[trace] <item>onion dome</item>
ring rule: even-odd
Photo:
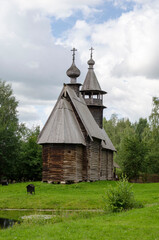
[[[74,62],[73,62],[71,66],[67,71],[66,73],[68,77],[72,78],[76,78],[80,76],[80,71],[76,66]]]
[[[74,48],[70,51],[73,51],[73,56],[72,54],[73,58],[73,61],[71,66],[66,72],[67,76],[70,77],[70,78],[75,80],[76,78],[80,76],[80,70],[76,67],[75,62],[75,51],[76,51],[78,50]]]
[[[89,62],[87,62],[90,68],[93,68],[93,66],[95,63],[95,61],[91,58],[91,59],[87,61]]]

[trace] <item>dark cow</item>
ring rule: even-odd
[[[35,186],[33,184],[29,184],[26,188],[27,188],[27,193],[31,193],[30,194],[34,193],[35,195]]]

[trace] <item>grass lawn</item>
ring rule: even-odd
[[[138,200],[144,203],[145,207],[140,209],[134,209],[126,212],[118,213],[94,212],[83,212],[84,209],[104,209],[104,199],[105,193],[109,185],[115,185],[115,182],[103,181],[88,183],[82,183],[70,185],[55,185],[38,182],[32,183],[35,185],[36,195],[26,195],[26,187],[27,183],[20,183],[7,186],[0,186],[0,207],[1,209],[5,208],[32,209],[32,213],[28,212],[18,212],[17,217],[21,215],[38,214],[35,209],[56,209],[58,212],[50,212],[46,214],[52,214],[52,219],[47,219],[39,218],[24,220],[21,224],[17,224],[12,228],[4,230],[0,230],[0,240],[11,240],[15,239],[20,240],[61,240],[65,239],[82,240],[132,240],[138,239],[147,240],[159,240],[159,183],[147,184],[133,184],[133,188],[136,200]],[[16,219],[15,212],[6,211],[0,211],[0,217],[9,216]],[[80,209],[80,212],[63,212],[62,209]]]
[[[157,206],[146,207],[141,209],[136,209],[125,212],[113,214],[89,213],[84,213],[76,214],[72,213],[71,215],[59,216],[56,217],[51,220],[36,220],[24,221],[21,225],[16,225],[12,228],[5,230],[0,230],[0,240],[11,240],[15,239],[20,240],[72,240],[142,240],[159,240],[159,205]]]
[[[107,181],[96,181],[98,182],[86,183],[81,183],[69,185],[58,185],[50,184],[39,182],[34,182],[35,188],[36,193],[32,195],[26,193],[26,186],[30,183],[23,183],[11,184],[8,186],[0,186],[0,209],[8,208],[15,209],[13,208],[24,209],[100,209],[104,207],[104,202],[103,197],[104,197],[109,185],[115,185],[115,182]],[[151,184],[133,184],[133,189],[135,194],[136,200],[142,201],[144,205],[145,204],[150,204],[159,202],[159,183],[155,183]]]

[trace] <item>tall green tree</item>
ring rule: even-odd
[[[152,173],[156,173],[159,174],[159,98],[155,97],[153,99],[153,105],[151,114],[149,118],[149,128],[146,129],[144,139],[148,146],[149,150],[147,156],[147,158],[148,172]]]
[[[111,118],[109,119],[111,120],[106,120],[106,118],[103,119],[103,126],[108,135],[113,143],[118,150],[118,144],[119,146],[123,133],[123,132],[127,127],[131,127],[131,122],[127,119],[121,118],[123,119],[118,119],[117,114],[112,114]]]
[[[118,119],[117,115],[115,114],[113,114],[110,119],[110,120],[103,119],[103,126],[105,130],[110,138],[117,151],[117,154],[114,155],[114,159],[120,166],[121,162],[120,155],[118,154],[120,151],[120,144],[124,133],[127,128],[132,128],[132,125],[129,119],[121,118],[123,119]]]
[[[153,97],[153,105],[151,114],[149,118],[152,129],[156,131],[157,129],[157,136],[158,138],[159,126],[159,97],[157,98],[158,97]]]
[[[145,163],[146,152],[146,147],[140,139],[138,135],[131,129],[127,129],[127,131],[124,135],[123,137],[120,145],[119,156],[121,163],[123,172],[126,174],[129,179],[136,179],[140,176],[139,175],[143,168],[143,166]]]
[[[137,121],[134,125],[135,131],[138,136],[140,140],[141,141],[142,141],[144,132],[145,132],[145,129],[149,127],[149,125],[147,119],[140,118],[138,123]]]
[[[35,181],[36,180],[41,180],[42,176],[42,148],[41,146],[37,144],[37,139],[39,135],[40,131],[40,129],[41,128],[37,127],[30,129],[26,128],[25,125],[21,125],[21,137],[19,153],[19,164],[18,169],[20,170],[18,174],[17,173],[17,178],[24,181],[31,180]]]
[[[14,179],[15,175],[16,162],[18,151],[18,144],[19,140],[18,129],[19,127],[17,113],[17,109],[18,103],[15,98],[10,84],[6,84],[6,82],[0,80],[0,179],[5,178],[7,178]]]
[[[159,98],[155,97],[153,99],[153,105],[151,114],[148,121],[147,119],[140,118],[139,121],[133,124],[127,119],[118,119],[117,115],[113,114],[109,120],[103,119],[103,125],[114,145],[117,150],[117,153],[114,158],[116,162],[120,165],[129,178],[137,178],[141,172],[144,173],[159,173]]]

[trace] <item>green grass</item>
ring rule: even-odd
[[[108,186],[115,185],[115,182],[105,181],[99,181],[101,182],[86,183],[82,183],[70,185],[55,185],[38,182],[32,183],[35,185],[36,193],[35,195],[26,195],[26,187],[28,183],[22,183],[12,184],[8,186],[0,186],[0,208],[23,209],[32,209],[32,212],[14,211],[0,211],[0,217],[8,217],[16,219],[20,219],[20,216],[38,214],[36,210],[39,209],[55,209],[55,212],[39,213],[42,214],[49,214],[53,215],[52,219],[47,220],[39,218],[29,220],[25,220],[20,224],[16,224],[14,227],[0,231],[0,240],[11,240],[15,239],[20,240],[92,240],[139,240],[159,240],[159,183],[147,184],[133,184],[135,199],[141,201],[145,206],[144,208],[131,210],[126,212],[117,213],[95,212],[84,212],[81,210],[103,209],[105,205],[104,198]],[[80,209],[80,212],[65,212],[64,209]]]
[[[65,240],[130,240],[159,240],[159,206],[153,206],[140,209],[135,209],[130,211],[119,213],[113,214],[85,213],[75,214],[63,216],[58,216],[51,220],[40,220],[24,221],[21,225],[16,225],[12,228],[5,230],[1,230],[0,235],[0,240],[11,240],[15,239],[20,240]]]
[[[14,184],[7,186],[0,186],[0,208],[17,208],[38,209],[42,208],[45,209],[49,208],[54,209],[86,209],[99,208],[103,207],[103,197],[105,193],[106,189],[109,184],[115,184],[108,182],[104,182],[84,183],[75,184],[71,185],[55,185],[38,182],[34,182],[36,193],[32,195],[26,193],[26,187],[28,183],[20,183]]]
[[[98,181],[91,183],[81,183],[69,185],[56,185],[38,182],[32,183],[35,185],[35,189],[36,193],[32,195],[26,193],[26,187],[28,183],[23,183],[11,184],[8,186],[0,186],[0,209],[8,208],[15,209],[13,208],[24,209],[100,209],[104,207],[104,203],[103,198],[107,189],[110,184],[115,186],[115,182],[103,181]],[[143,202],[143,204],[150,204],[154,203],[159,202],[159,183],[155,183],[151,184],[133,184],[133,188],[135,195],[136,200]]]

